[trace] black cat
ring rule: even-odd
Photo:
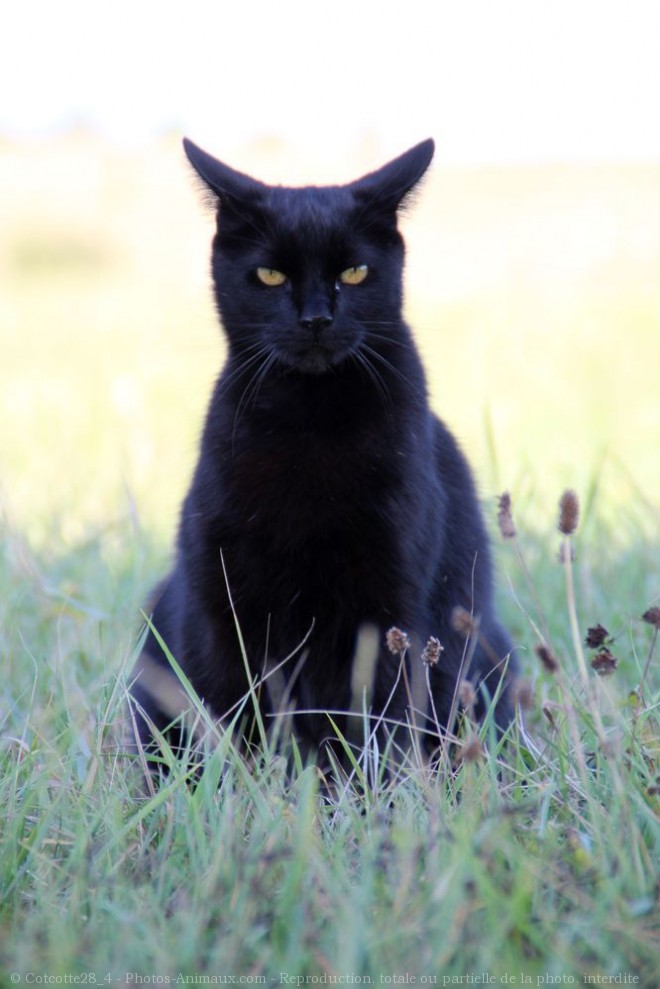
[[[334,733],[326,712],[346,712],[363,680],[371,710],[385,721],[424,723],[430,749],[439,742],[434,727],[447,725],[467,640],[451,619],[456,607],[475,615],[480,638],[468,673],[477,690],[479,715],[507,669],[494,716],[502,728],[511,721],[511,646],[493,611],[489,546],[468,466],[451,434],[429,409],[423,367],[401,311],[404,247],[396,215],[428,167],[435,145],[428,139],[376,171],[345,186],[290,188],[268,186],[228,167],[186,140],[185,153],[213,197],[218,214],[211,263],[216,302],[228,343],[227,361],[212,396],[193,482],[183,505],[175,562],[153,605],[153,624],[215,717],[234,711],[248,691],[245,654],[254,683],[267,675],[258,692],[266,723],[280,705],[294,711],[293,728],[306,751],[317,751]],[[153,740],[151,722],[162,731],[181,707],[166,657],[151,631],[136,669],[132,694],[139,735],[146,746]],[[404,677],[399,658],[386,648],[385,635],[393,625],[413,635],[418,644],[435,635],[445,649],[429,673],[433,702],[431,708],[419,651]],[[378,657],[356,676],[355,655],[359,632],[366,625],[378,629]],[[332,713],[341,730],[350,732],[349,718]],[[430,710],[430,720],[410,707]],[[239,646],[238,621],[246,647]]]

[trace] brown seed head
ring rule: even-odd
[[[474,735],[466,741],[461,750],[460,755],[461,760],[465,762],[474,762],[484,757],[484,749],[482,744],[477,735]]]
[[[436,637],[431,636],[422,652],[421,656],[422,662],[430,667],[435,666],[438,662],[441,654],[444,650],[444,648]]]
[[[513,689],[513,693],[514,701],[522,710],[527,711],[532,709],[534,705],[534,694],[533,689],[529,681],[519,678],[514,682]]]
[[[505,539],[511,539],[516,537],[517,533],[511,510],[511,497],[509,492],[505,492],[499,497],[497,519],[501,535]]]
[[[460,702],[464,708],[470,709],[473,708],[476,702],[476,693],[472,684],[467,680],[462,680],[459,685],[458,690],[458,695]]]
[[[596,649],[603,645],[605,641],[609,638],[609,632],[600,624],[588,629],[585,641],[586,644],[589,648]]]
[[[642,616],[642,620],[655,627],[656,629],[660,630],[660,606],[653,606],[646,611]]]
[[[558,525],[559,531],[565,535],[572,535],[577,528],[579,517],[579,503],[577,495],[574,491],[569,489],[564,492],[560,499],[559,506],[560,512]]]
[[[617,660],[608,648],[604,647],[595,655],[591,661],[591,665],[595,672],[600,676],[608,676],[613,674],[617,666]]]
[[[466,637],[475,632],[477,627],[474,619],[471,613],[461,606],[457,606],[452,610],[451,620],[452,628]]]
[[[409,649],[410,645],[408,634],[396,627],[392,627],[386,634],[386,644],[388,649],[392,654],[401,655]]]
[[[559,669],[559,664],[557,660],[550,649],[544,642],[535,646],[535,651],[547,673],[555,674]]]

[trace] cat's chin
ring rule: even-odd
[[[289,354],[283,355],[281,359],[291,369],[301,373],[319,376],[326,373],[336,367],[343,359],[344,355],[316,346],[302,353],[293,355]]]

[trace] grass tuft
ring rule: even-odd
[[[438,977],[487,972],[494,976],[565,977],[636,975],[646,987],[654,984],[659,941],[660,760],[655,605],[638,601],[625,631],[607,632],[621,621],[599,611],[583,623],[578,591],[598,601],[590,545],[572,546],[558,569],[550,547],[527,535],[520,522],[502,548],[519,572],[518,611],[526,626],[517,639],[541,657],[517,692],[525,714],[504,740],[472,722],[469,683],[459,687],[463,721],[455,744],[435,771],[414,756],[392,773],[387,753],[351,749],[352,765],[330,786],[299,758],[288,764],[264,735],[249,761],[235,749],[231,732],[214,726],[203,769],[192,782],[187,762],[164,754],[170,774],[159,786],[146,786],[140,760],[120,744],[126,716],[125,688],[136,647],[131,627],[140,592],[130,565],[109,570],[97,564],[108,552],[108,534],[91,536],[63,561],[35,551],[5,528],[1,569],[3,651],[7,658],[0,751],[0,795],[5,812],[0,845],[0,964],[5,972],[67,974],[91,972],[129,986],[136,975],[260,977],[340,975]],[[572,623],[585,630],[578,641],[596,655],[615,647],[618,663],[604,678],[578,653]],[[553,593],[557,568],[564,578],[564,600]],[[393,632],[391,647],[406,649]],[[577,530],[563,539],[580,542]]]

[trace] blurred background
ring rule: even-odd
[[[133,519],[167,548],[191,469],[209,391],[222,363],[222,342],[211,300],[207,258],[213,226],[180,148],[184,133],[232,165],[267,181],[292,184],[334,182],[355,178],[430,135],[437,141],[435,164],[415,207],[403,221],[408,244],[407,313],[427,363],[433,405],[459,437],[476,469],[484,500],[508,488],[529,526],[554,526],[554,506],[563,486],[573,486],[601,518],[624,511],[657,537],[660,471],[660,6],[639,0],[621,2],[498,0],[304,3],[125,2],[101,5],[65,0],[56,4],[28,0],[5,7],[0,45],[0,503],[11,524],[37,543],[73,544],[92,528]]]

